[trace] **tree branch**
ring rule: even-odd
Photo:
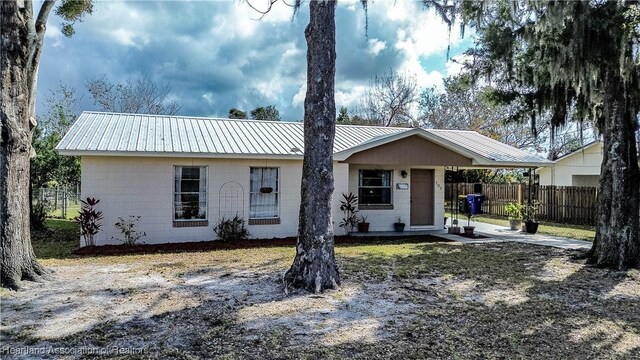
[[[54,6],[56,0],[45,0],[39,11],[35,24],[36,33],[39,38],[43,37],[46,30],[46,23],[49,15]]]
[[[268,0],[268,6],[266,10],[261,10],[254,6],[250,0],[245,1],[249,6],[251,8],[258,13],[261,14],[259,18],[255,20],[261,20],[266,14],[270,12],[273,6],[278,0]]]

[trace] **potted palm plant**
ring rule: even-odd
[[[405,222],[404,224],[401,218],[402,217],[398,217],[396,222],[393,224],[396,232],[403,232],[405,227]]]
[[[524,211],[523,216],[525,226],[524,227],[526,232],[530,234],[535,234],[538,229],[539,223],[536,219],[536,215],[538,210],[539,203],[535,200],[524,207]]]
[[[509,220],[510,230],[518,230],[520,227],[522,222],[523,214],[522,212],[523,208],[522,204],[518,203],[511,202],[506,204],[504,208]]]
[[[458,219],[454,219],[452,220],[452,224],[448,229],[448,233],[451,234],[460,234],[460,228],[458,225]]]
[[[471,208],[470,206],[466,208],[466,212],[465,215],[467,218],[468,222],[467,226],[463,226],[465,236],[473,237],[474,233],[475,226],[470,226],[470,222],[474,216],[475,215],[471,212]]]
[[[368,233],[369,231],[369,227],[370,223],[367,222],[367,216],[362,215],[358,223],[358,231],[361,233]]]

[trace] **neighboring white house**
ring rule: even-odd
[[[304,140],[302,123],[85,112],[76,121],[57,147],[60,154],[81,156],[82,176],[82,196],[100,199],[98,207],[104,214],[103,229],[96,237],[96,245],[115,243],[120,234],[114,226],[118,217],[141,216],[139,228],[148,235],[142,240],[147,243],[180,242],[214,240],[213,228],[221,218],[238,215],[247,220],[248,228],[253,238],[294,237],[297,233]],[[554,165],[549,161],[470,131],[437,130],[337,125],[334,145],[334,230],[337,235],[345,233],[338,225],[342,216],[338,206],[344,192],[359,195],[359,214],[367,216],[371,231],[391,231],[398,216],[407,224],[407,231],[440,228],[444,214],[444,173],[446,165],[464,168],[528,168]]]
[[[603,144],[598,141],[594,141],[573,152],[567,154],[555,160],[556,164],[552,167],[541,168],[536,171],[539,176],[540,185],[573,186],[587,186],[596,187],[601,173],[601,165],[603,158]]]

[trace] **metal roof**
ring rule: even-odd
[[[201,157],[287,157],[300,158],[304,150],[304,131],[302,122],[265,121],[134,114],[83,112],[74,123],[56,148],[61,154],[68,155],[178,156]],[[517,166],[522,165],[547,166],[553,163],[545,159],[491,139],[472,131],[441,130],[344,125],[337,125],[334,146],[335,160],[343,160],[352,153],[408,136],[419,135],[473,159],[476,165],[500,165]]]
[[[510,163],[517,164],[527,164],[527,166],[550,166],[555,163],[545,158],[511,146],[491,138],[482,135],[474,131],[446,130],[440,130],[430,129],[430,133],[437,136],[455,146],[459,146],[481,156],[489,161],[488,165],[491,163],[500,163],[505,165]]]

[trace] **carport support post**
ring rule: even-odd
[[[530,206],[531,204],[531,198],[532,192],[531,188],[532,184],[531,179],[531,168],[529,168],[528,171],[528,194],[527,205]]]

